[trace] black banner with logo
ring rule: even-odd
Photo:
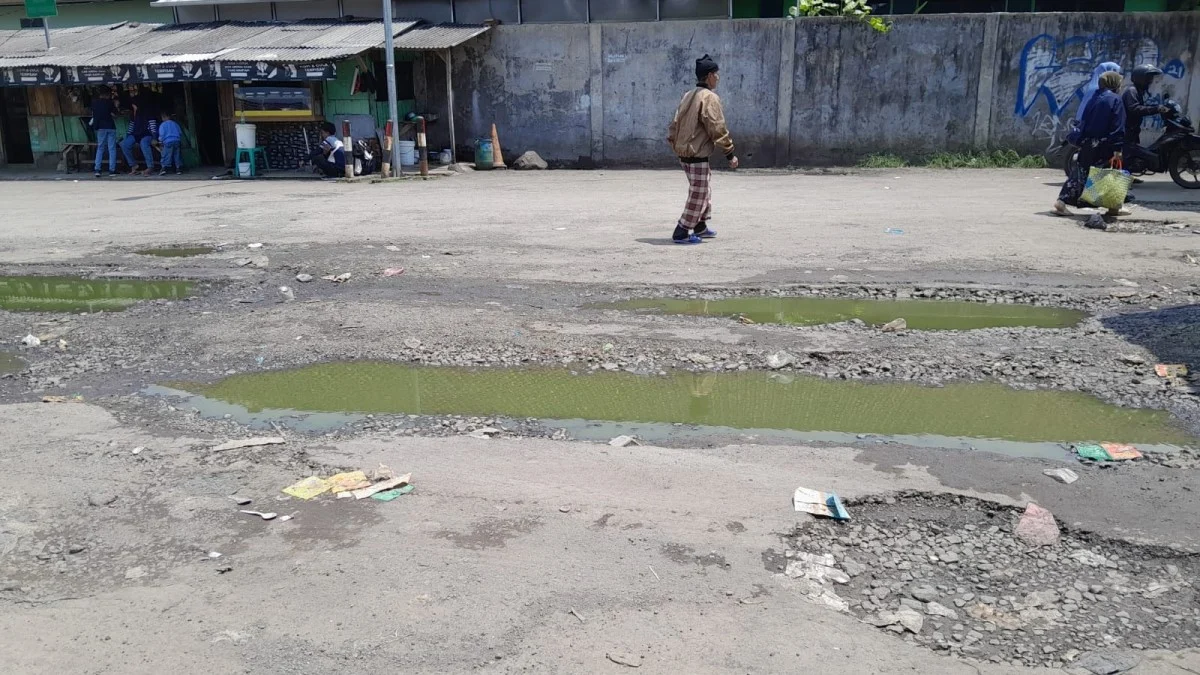
[[[260,62],[208,62],[202,63],[184,63],[69,67],[65,68],[46,66],[0,69],[0,86],[92,85],[138,83],[178,83],[192,81],[315,81],[336,79],[336,67],[334,63],[287,64]]]
[[[64,83],[63,69],[57,67],[47,66],[38,66],[36,67],[27,67],[0,69],[0,83],[9,86],[35,86],[56,85]]]

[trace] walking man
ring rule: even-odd
[[[117,169],[115,109],[109,90],[105,87],[99,90],[91,103],[91,110],[92,114],[91,125],[95,132],[97,145],[94,163],[94,174],[96,178],[100,178],[103,161],[106,151],[108,156],[109,174],[114,176]]]
[[[728,130],[720,100],[715,91],[720,78],[718,64],[707,54],[696,61],[696,87],[684,95],[668,129],[668,142],[678,157],[689,183],[689,192],[684,211],[675,228],[672,239],[677,244],[700,244],[703,239],[716,237],[717,232],[708,227],[711,210],[711,155],[718,147],[728,160],[730,168],[737,169],[740,163],[734,152],[734,145]]]

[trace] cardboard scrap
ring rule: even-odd
[[[371,482],[362,470],[349,472],[340,473],[326,479],[330,486],[330,490],[335,494],[343,492],[356,490],[370,486]]]
[[[284,493],[297,498],[308,500],[313,498],[330,490],[331,486],[328,481],[316,476],[311,476],[283,489]]]
[[[377,493],[371,496],[371,498],[380,501],[389,502],[401,496],[412,492],[415,488],[413,485],[409,484],[402,487]]]
[[[382,481],[373,485],[352,491],[352,493],[355,499],[363,499],[384,491],[400,487],[407,484],[411,477],[411,473],[409,473],[393,479]]]
[[[833,518],[837,520],[851,520],[848,512],[838,496],[834,493],[825,493],[798,486],[793,497],[794,510],[812,514],[817,516]]]
[[[255,447],[268,445],[281,444],[285,444],[285,439],[281,437],[260,437],[240,440],[229,441],[220,445],[213,447],[212,451],[216,452],[249,447]]]

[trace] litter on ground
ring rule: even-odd
[[[839,497],[834,493],[824,493],[799,486],[795,491],[793,498],[794,509],[812,514],[817,516],[833,518],[837,520],[850,520],[849,514]]]
[[[281,437],[260,437],[256,438],[229,441],[212,448],[212,452],[218,452],[249,447],[255,447],[268,445],[281,444],[285,443],[285,439]]]
[[[326,480],[316,476],[311,476],[283,489],[284,493],[297,498],[308,500],[316,497],[330,490],[331,486]]]
[[[1080,458],[1096,461],[1111,461],[1132,460],[1141,458],[1142,454],[1137,448],[1131,445],[1108,443],[1095,444],[1087,443],[1085,444],[1077,444],[1073,447]]]

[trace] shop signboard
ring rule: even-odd
[[[333,63],[282,64],[262,62],[236,62],[220,61],[213,64],[214,70],[214,79],[241,81],[284,81],[307,80],[329,80],[336,78],[336,69]]]
[[[9,86],[34,86],[63,84],[63,70],[57,67],[47,66],[34,66],[32,67],[24,67],[0,69],[0,83]]]
[[[114,84],[138,82],[141,78],[135,67],[128,65],[115,65],[111,66],[90,66],[66,68],[67,81],[71,84],[83,85],[100,84]]]

